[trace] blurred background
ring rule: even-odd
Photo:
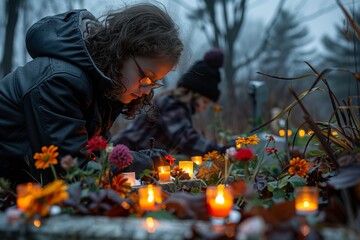
[[[0,77],[31,60],[24,43],[27,29],[35,22],[45,16],[59,13],[76,8],[86,8],[97,17],[123,6],[141,2],[148,2],[164,5],[179,27],[185,48],[181,61],[175,70],[165,78],[165,87],[157,90],[156,94],[166,89],[174,87],[178,79],[190,66],[195,61],[201,59],[206,51],[213,47],[218,47],[224,50],[226,59],[222,70],[221,97],[218,103],[221,107],[221,111],[215,111],[211,108],[194,119],[196,128],[208,137],[217,140],[219,132],[230,135],[238,135],[247,133],[276,116],[295,99],[288,89],[293,88],[297,94],[309,89],[317,77],[311,76],[293,80],[280,80],[265,75],[287,78],[295,78],[300,75],[319,73],[328,68],[346,68],[352,71],[358,72],[359,51],[354,34],[338,4],[339,1],[351,14],[356,22],[360,24],[360,0],[354,0],[189,0],[136,1],[114,0],[0,0]],[[318,91],[308,96],[304,102],[308,110],[316,121],[330,121],[332,114],[328,94]],[[359,87],[349,73],[330,74],[327,79],[336,96],[341,100],[353,95],[359,96]],[[289,128],[298,128],[303,121],[303,113],[295,106],[289,118]],[[260,130],[274,134],[279,134],[279,130],[283,129],[287,115]],[[129,123],[120,116],[112,129],[113,133],[124,127]],[[320,83],[318,87],[324,88]]]

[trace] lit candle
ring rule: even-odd
[[[202,163],[202,156],[192,156],[191,158],[194,163],[198,165],[201,165]]]
[[[148,185],[138,189],[139,199],[139,204],[142,209],[146,211],[155,211],[160,209],[161,207],[162,200],[161,193],[161,186]]]
[[[17,185],[17,205],[19,209],[24,210],[31,204],[32,204],[33,198],[32,193],[34,193],[36,191],[40,190],[41,187],[40,184],[36,183],[23,183],[25,184],[21,184]]]
[[[159,168],[158,166],[158,170],[159,180],[162,181],[170,181],[170,166],[160,166]]]
[[[189,174],[191,180],[193,177],[193,162],[191,161],[179,161],[179,168],[181,168],[181,169]]]
[[[122,173],[125,179],[126,178],[127,178],[127,182],[130,183],[130,186],[135,186],[136,184],[135,185],[136,180],[135,176],[135,172],[124,172]]]
[[[215,186],[211,186],[207,187],[206,192],[206,196],[207,206],[209,213],[211,217],[220,218],[224,218],[228,217],[229,214],[232,209],[233,205],[233,196],[230,187],[224,187],[226,186],[219,184],[221,185]]]
[[[306,187],[299,187],[295,189],[295,204],[296,212],[301,215],[306,215],[316,213],[318,209],[318,200],[319,196],[318,189],[315,187],[310,187],[304,186]]]

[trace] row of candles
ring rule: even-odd
[[[207,186],[206,193],[207,205],[210,216],[221,218],[226,218],[229,214],[233,206],[233,195],[229,186],[219,185],[217,186]],[[299,187],[295,189],[295,207],[298,214],[307,214],[316,213],[318,208],[318,197],[319,197],[317,188],[313,187]],[[139,203],[142,209],[146,211],[155,211],[161,209],[162,200],[161,195],[161,186],[151,185],[147,185],[138,187],[139,199]],[[193,167],[194,163],[200,165],[202,164],[202,156],[195,156],[189,161],[179,161],[179,167],[189,174],[190,178],[193,179]],[[26,192],[30,192],[32,188],[30,182],[29,184],[18,185],[18,196],[17,203],[20,210],[22,205],[26,205]],[[167,182],[171,180],[170,175],[170,166],[159,166],[158,170],[159,180],[161,182]],[[135,172],[127,172],[123,173],[132,187],[138,184],[135,176]]]
[[[194,169],[194,163],[198,165],[202,165],[202,156],[193,156],[192,158],[191,156],[191,161],[179,161],[179,168],[180,168],[184,171],[189,174],[190,179],[193,179]],[[160,166],[158,167],[158,171],[159,181],[162,182],[169,182],[171,179],[171,174],[170,166]],[[124,172],[123,174],[128,180],[131,186],[132,186],[136,185],[135,172]]]

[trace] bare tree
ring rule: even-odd
[[[14,43],[15,31],[18,20],[19,10],[21,6],[22,2],[22,0],[7,0],[5,5],[7,22],[6,21],[5,40],[3,54],[0,66],[0,77],[4,76],[12,70],[13,47]]]
[[[284,4],[284,0],[280,2],[274,14],[274,16],[268,25],[257,49],[254,50],[250,55],[244,56],[239,56],[238,51],[238,44],[244,25],[247,9],[247,0],[201,0],[197,8],[191,11],[189,18],[200,25],[208,40],[211,45],[223,49],[225,53],[225,64],[224,69],[225,74],[224,78],[226,82],[226,93],[225,102],[230,103],[236,102],[235,86],[238,74],[241,69],[242,68],[248,65],[259,57],[269,41],[269,36],[271,29],[280,13]],[[235,129],[239,123],[238,117],[233,113],[234,109],[224,107],[226,116],[233,116],[232,119],[227,119],[227,124],[230,128]]]

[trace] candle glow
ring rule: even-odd
[[[193,177],[193,162],[191,161],[179,161],[179,167],[189,174],[191,180]]]
[[[217,187],[211,186],[206,189],[206,196],[207,206],[210,216],[220,218],[227,218],[233,206],[233,196],[230,188],[220,184]]]
[[[157,168],[159,169],[158,170],[159,180],[162,181],[167,182],[165,181],[170,181],[170,166],[161,166]]]
[[[305,186],[307,187],[299,187],[295,189],[295,204],[296,212],[301,215],[304,215],[316,213],[318,209],[318,198],[319,196],[318,191],[316,187],[309,187]]]
[[[200,165],[202,164],[202,156],[192,156],[191,159],[195,164]]]
[[[121,174],[123,174],[126,179],[127,177],[127,182],[130,183],[130,186],[134,186],[136,185],[135,183],[136,179],[135,176],[135,172],[124,172]]]
[[[142,209],[146,211],[155,211],[160,209],[161,207],[162,200],[161,193],[161,187],[159,186],[147,185],[147,186],[139,188],[138,192],[139,194],[139,204]]]

